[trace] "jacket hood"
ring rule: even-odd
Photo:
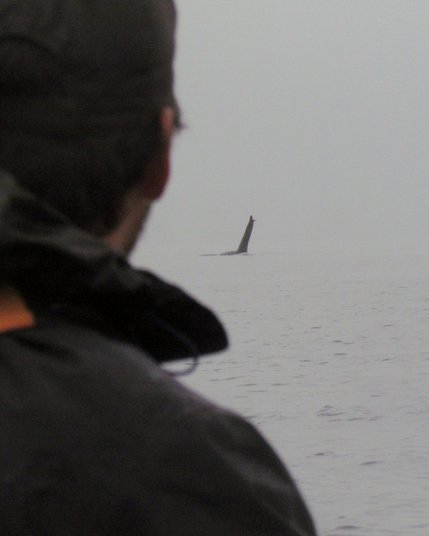
[[[124,257],[110,249],[104,242],[75,226],[57,211],[20,187],[12,177],[0,172],[0,281],[13,285],[20,290],[35,311],[51,310],[83,317],[101,329],[137,344],[159,362],[163,362],[215,352],[227,348],[227,339],[224,329],[214,314],[178,288],[164,282],[150,272],[133,269]]]

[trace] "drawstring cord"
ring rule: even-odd
[[[161,327],[168,332],[185,346],[189,349],[189,357],[192,361],[190,365],[182,371],[170,371],[166,370],[167,373],[174,377],[182,377],[187,376],[193,373],[197,368],[199,364],[200,355],[196,346],[194,343],[187,335],[173,327],[172,325],[155,315],[151,316],[155,322]]]

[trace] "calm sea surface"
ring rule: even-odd
[[[228,329],[232,346],[228,352],[203,358],[196,372],[182,381],[212,400],[235,410],[249,418],[269,440],[290,469],[308,502],[322,536],[429,536],[429,328],[429,259],[329,259],[290,259],[287,255],[263,253],[236,257],[191,257],[172,262],[167,258],[153,260],[151,267],[181,285],[216,310]]]

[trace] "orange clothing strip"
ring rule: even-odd
[[[11,287],[0,287],[0,334],[10,331],[32,327],[35,323],[35,319],[33,313],[28,308],[23,299],[17,291]]]

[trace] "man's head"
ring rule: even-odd
[[[173,69],[175,12],[172,0],[2,0],[0,7],[0,166],[14,174],[20,184],[56,208],[79,226],[100,236],[113,235],[123,217],[122,210],[131,204],[127,197],[132,192],[150,200],[160,195],[168,173],[168,148],[172,127],[179,122],[173,91]]]

